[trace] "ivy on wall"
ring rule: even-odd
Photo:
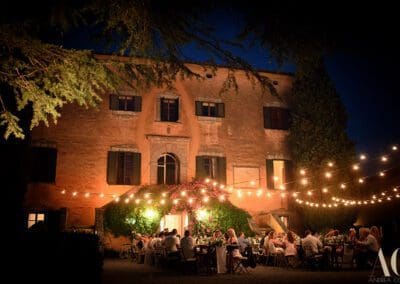
[[[243,231],[248,235],[252,235],[247,219],[251,217],[249,213],[235,206],[229,202],[227,194],[219,188],[210,184],[194,181],[184,184],[167,186],[163,185],[147,186],[142,186],[126,204],[124,201],[128,196],[122,197],[120,203],[112,202],[106,205],[104,218],[106,230],[110,231],[116,236],[128,236],[134,231],[144,234],[152,234],[158,231],[161,219],[165,215],[169,213],[173,214],[184,211],[188,211],[190,218],[190,226],[194,233],[205,234],[219,228],[224,231],[231,227],[238,231]]]

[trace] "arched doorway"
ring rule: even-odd
[[[174,154],[170,153],[165,153],[158,159],[157,164],[157,184],[178,184],[179,182],[179,162],[177,158]]]

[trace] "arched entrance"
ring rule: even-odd
[[[179,182],[179,162],[177,158],[174,154],[170,153],[165,153],[158,159],[157,164],[157,184],[178,184]]]

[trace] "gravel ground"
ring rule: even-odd
[[[191,275],[182,275],[182,273],[173,272],[154,268],[146,265],[133,263],[126,260],[118,260],[105,260],[104,265],[104,270],[102,274],[102,283],[105,284],[152,283],[162,284],[175,283],[186,283],[190,284],[205,283],[218,283],[233,284],[238,283],[242,284],[247,283],[321,283],[368,283],[368,281],[371,271],[356,271],[352,270],[334,271],[316,271],[290,270],[266,266],[258,266],[254,269],[250,269],[250,274],[238,274],[232,275],[228,274],[207,276]]]

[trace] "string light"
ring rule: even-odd
[[[335,166],[334,165],[333,162],[328,162],[328,166],[331,167]]]
[[[253,186],[256,184],[255,181],[250,181],[250,185]]]
[[[312,195],[312,191],[308,191],[307,193],[310,197]]]
[[[354,165],[353,166],[353,170],[357,170],[355,171],[359,170],[359,166],[356,164]]]
[[[134,197],[134,193],[131,193],[129,196],[130,200],[131,199]]]
[[[220,185],[220,189],[224,189],[225,187],[225,185]]]
[[[165,200],[163,199],[161,199],[160,204],[164,205],[165,204]]]
[[[140,199],[136,199],[135,202],[137,204],[141,203],[140,202]]]
[[[66,190],[62,190],[61,193],[61,194],[65,194],[66,192]]]
[[[75,197],[76,195],[77,197],[77,192],[76,191],[71,194]]]
[[[360,183],[364,183],[364,180],[361,178],[359,178],[358,182]]]
[[[382,156],[381,159],[382,162],[387,162],[388,160],[389,159],[385,156]]]
[[[330,172],[326,172],[325,175],[326,178],[331,178],[332,177],[332,173]]]
[[[302,186],[303,185],[307,185],[308,184],[308,180],[305,178],[304,177],[301,181]]]
[[[209,196],[208,198],[207,196],[203,198],[203,200],[206,204],[209,200]]]
[[[395,145],[393,145],[392,148],[393,151],[397,151],[398,149],[399,148]]]
[[[360,160],[366,160],[366,158],[367,158],[365,154],[361,154],[360,156]]]
[[[182,191],[181,194],[181,196],[186,196],[186,191]]]
[[[192,204],[193,202],[193,198],[189,198],[188,201],[189,204]]]
[[[100,193],[100,198],[104,198],[104,193]]]
[[[347,186],[343,183],[339,186],[343,189],[347,188],[345,187]]]
[[[305,175],[306,173],[307,172],[303,169],[301,169],[300,172],[301,175]]]
[[[173,202],[174,205],[177,205],[179,201],[177,200],[179,199],[174,199]]]
[[[115,197],[115,201],[117,204],[120,200],[120,198],[118,196],[116,199]]]
[[[127,197],[124,201],[126,202],[124,203],[128,203],[130,199],[128,198]]]
[[[166,191],[165,193],[164,191],[162,194],[162,197],[166,197],[167,195]]]
[[[215,186],[219,183],[216,182],[213,182],[212,185]]]
[[[322,192],[324,193],[328,193],[328,189],[327,188],[323,188]]]
[[[219,199],[221,202],[225,201],[225,196],[224,195],[221,195],[220,194]]]
[[[279,179],[279,177],[275,176],[273,176],[273,180],[276,181],[280,180]]]
[[[84,197],[86,198],[90,197],[90,193],[85,193]]]

